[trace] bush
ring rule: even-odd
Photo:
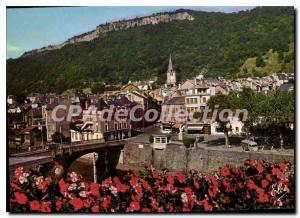
[[[151,135],[149,138],[149,142],[152,143],[154,142],[154,137]]]
[[[193,143],[194,145],[195,139],[195,138],[188,137],[184,137],[183,140],[183,144],[184,144],[186,148],[189,148]]]
[[[66,180],[55,178],[52,173],[44,175],[38,172],[25,173],[22,168],[18,168],[10,184],[10,212],[17,212],[189,212],[242,210],[271,209],[293,209],[295,204],[294,187],[294,176],[289,163],[272,163],[265,161],[259,161],[247,160],[243,167],[233,167],[228,164],[209,176],[193,170],[187,174],[179,172],[175,175],[168,175],[160,173],[150,166],[138,174],[132,171],[123,177],[109,177],[99,184],[83,182],[82,177],[73,172],[68,175]],[[55,169],[60,166],[56,165]]]

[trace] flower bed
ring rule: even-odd
[[[192,170],[187,174],[180,172],[173,176],[160,173],[150,166],[140,173],[130,172],[122,178],[115,177],[106,179],[99,184],[83,182],[82,177],[74,173],[69,174],[66,180],[56,178],[52,172],[48,175],[42,175],[38,172],[25,173],[22,168],[18,168],[10,184],[10,206],[11,212],[179,212],[243,210],[284,208],[289,209],[294,208],[294,178],[288,163],[272,163],[265,161],[245,161],[244,167],[233,167],[226,165],[210,176]]]

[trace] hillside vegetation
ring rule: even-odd
[[[256,75],[262,75],[274,72],[284,71],[289,73],[294,72],[294,7],[261,7],[250,10],[232,14],[196,11],[187,11],[196,19],[192,21],[179,21],[168,23],[142,26],[120,31],[111,32],[90,42],[81,42],[66,46],[59,50],[49,51],[15,59],[7,59],[7,88],[9,94],[36,92],[46,92],[50,91],[60,93],[71,88],[80,89],[90,87],[96,82],[104,82],[108,84],[123,84],[131,80],[140,80],[158,77],[160,82],[165,82],[168,59],[171,52],[174,67],[180,81],[205,71],[206,77],[224,76],[229,78]]]

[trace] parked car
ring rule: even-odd
[[[45,147],[46,150],[57,150],[58,149],[60,144],[58,143],[49,143],[51,144],[47,144]]]
[[[258,145],[255,141],[249,140],[242,140],[240,144],[243,150],[246,151],[258,151]]]
[[[196,141],[197,143],[205,141],[204,140],[204,136],[196,136]]]

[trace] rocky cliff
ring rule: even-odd
[[[65,42],[61,44],[55,45],[50,45],[46,47],[43,47],[39,49],[35,49],[24,53],[21,57],[29,56],[36,53],[53,50],[60,49],[66,45],[86,41],[90,41],[99,37],[109,32],[116,31],[124,30],[140,26],[149,25],[156,25],[160,23],[168,23],[174,21],[178,21],[187,20],[191,21],[195,18],[186,11],[182,10],[178,10],[170,13],[164,13],[154,14],[150,16],[147,16],[128,20],[118,21],[100,25],[96,27],[96,29],[86,33],[73,37],[69,39]]]

